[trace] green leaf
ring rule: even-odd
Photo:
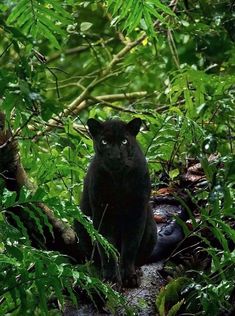
[[[183,298],[182,300],[178,302],[174,305],[172,306],[168,312],[167,316],[173,316],[177,315],[178,312],[183,304],[184,304],[185,300]]]
[[[186,85],[184,90],[185,106],[188,112],[187,112],[189,115],[189,117],[193,117],[195,113],[194,105],[193,104],[191,95],[189,90]]]
[[[44,232],[42,224],[39,217],[38,218],[32,210],[31,210],[30,206],[28,206],[24,205],[24,207],[22,211],[26,212],[29,216],[32,221],[33,221],[36,226],[36,230],[43,236],[44,240],[45,240]]]
[[[40,20],[45,26],[49,28],[51,32],[55,32],[63,36],[66,36],[66,32],[62,29],[59,27],[48,18],[45,14],[40,12],[39,14],[38,12],[38,16]]]
[[[142,11],[140,6],[138,2],[136,2],[131,15],[129,15],[125,22],[123,26],[123,30],[127,29],[128,33],[129,33],[135,29],[138,25],[140,22],[142,15]]]
[[[28,7],[29,1],[27,0],[21,0],[20,2],[19,0],[18,6],[17,4],[11,13],[8,17],[7,19],[7,23],[11,24],[12,23],[17,20],[17,19],[20,15],[24,14],[27,9],[28,11]]]
[[[135,0],[129,0],[124,2],[122,7],[120,16],[119,17],[120,20],[124,18],[128,14],[130,9],[133,5]],[[118,0],[117,3],[120,3]],[[115,15],[115,12],[114,13]]]
[[[172,179],[176,178],[179,174],[180,173],[178,168],[175,169],[171,170],[170,169],[169,175],[171,179]]]
[[[55,238],[54,234],[53,227],[49,221],[49,219],[47,215],[42,212],[40,208],[35,205],[33,204],[35,203],[30,203],[30,207],[32,207],[37,214],[38,217],[41,218],[44,224],[49,230],[52,237]],[[42,234],[43,236],[44,234],[44,233],[40,228],[39,230]],[[42,225],[39,222],[40,226]]]
[[[18,248],[12,245],[11,246],[9,245],[5,245],[5,247],[8,253],[18,260],[18,261],[22,261],[23,259],[23,255],[22,251]]]
[[[17,22],[17,24],[22,27],[27,21],[31,19],[31,8],[29,7],[18,17]]]
[[[16,192],[11,192],[7,190],[5,190],[4,193],[3,198],[4,208],[7,209],[13,206],[15,206],[16,196]]]
[[[63,290],[63,286],[57,276],[55,277],[53,277],[51,281],[54,290],[57,298],[58,298],[59,301],[63,308],[64,303]]]
[[[0,254],[0,263],[3,264],[9,264],[15,266],[20,266],[20,264],[15,258],[11,258],[7,256],[4,254]]]
[[[80,26],[81,33],[82,32],[84,32],[88,30],[92,27],[93,24],[89,22],[82,22]]]
[[[213,178],[214,171],[212,167],[211,167],[209,162],[207,158],[205,156],[201,158],[200,161],[201,164],[207,178],[209,182],[212,182]]]
[[[166,306],[170,307],[174,307],[172,310],[172,314],[174,310],[178,308],[178,306],[180,295],[184,288],[186,288],[190,282],[190,279],[186,277],[179,277],[176,279],[174,279],[169,282],[166,286],[161,289],[159,294],[158,295],[156,301],[156,305],[158,309],[160,315],[165,315],[166,307]],[[175,307],[173,306],[178,305]]]
[[[113,14],[116,14],[121,7],[122,3],[121,1],[115,1],[114,9],[113,10]]]
[[[47,306],[47,302],[45,294],[46,288],[45,283],[45,279],[39,279],[35,281],[36,288],[39,296],[39,305],[41,310],[45,316],[49,315]]]
[[[52,4],[55,11],[56,12],[60,14],[61,17],[61,19],[62,17],[65,22],[65,18],[67,22],[71,23],[72,19],[72,15],[66,10],[64,9],[62,5],[59,5],[57,0],[50,0],[50,4]]]
[[[172,16],[175,16],[174,12],[167,6],[163,4],[158,0],[151,0],[152,3],[155,4],[156,7],[160,9],[164,12]]]
[[[59,49],[61,48],[59,43],[58,42],[56,38],[52,33],[43,23],[39,22],[38,25],[38,30],[42,32],[43,36],[47,38],[53,45],[55,48]]]
[[[150,4],[149,6],[146,2],[145,7],[149,13],[150,13],[160,21],[162,21],[163,23],[164,19],[163,16],[156,11]],[[153,22],[150,18],[150,22],[149,25],[152,25],[153,23]]]
[[[145,20],[147,27],[148,32],[154,37],[156,34],[155,30],[154,29],[153,24],[149,11],[144,9],[143,12],[143,16]]]
[[[30,244],[29,236],[27,230],[24,225],[19,216],[16,215],[12,212],[8,211],[8,212],[11,216],[15,222],[17,226],[17,227],[22,233],[26,240],[26,244]]]

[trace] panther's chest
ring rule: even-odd
[[[97,195],[97,199],[102,203],[106,205],[107,204],[112,208],[119,208],[125,206],[128,202],[135,194],[135,189],[133,185],[133,181],[128,176],[123,175],[118,177],[106,178],[100,179],[99,183],[97,183],[96,192],[98,193]]]

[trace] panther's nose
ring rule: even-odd
[[[112,151],[111,151],[109,156],[112,161],[115,162],[119,162],[121,159],[121,155],[120,150],[118,146],[114,146],[112,149]]]
[[[114,162],[120,162],[121,158],[121,157],[120,153],[116,154],[111,154],[110,156],[110,160]]]

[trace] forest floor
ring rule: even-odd
[[[124,295],[127,299],[130,306],[135,306],[138,311],[138,316],[156,315],[156,305],[155,303],[157,295],[161,287],[166,283],[158,271],[162,269],[162,263],[151,263],[153,264],[144,265],[141,269],[143,273],[141,277],[141,283],[139,288],[131,289],[127,289],[124,291]]]
[[[155,301],[156,301],[156,297],[160,289],[164,284],[165,282],[159,272],[162,268],[162,263],[152,263],[141,267],[142,274],[141,279],[141,283],[138,288],[130,289],[123,289],[123,294],[126,299],[129,306],[133,307],[136,311],[136,315],[141,316],[150,316],[157,315]],[[107,313],[97,312],[92,304],[86,304],[77,309],[77,308],[70,306],[67,307],[64,313],[64,316],[104,316],[110,315]],[[116,314],[118,316],[125,314],[121,308]]]

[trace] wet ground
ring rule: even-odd
[[[141,280],[141,284],[138,288],[132,289],[125,289],[123,293],[127,300],[129,306],[133,306],[137,308],[136,316],[156,316],[157,314],[155,304],[156,296],[160,289],[163,284],[164,286],[164,281],[158,271],[161,270],[162,266],[160,263],[152,263],[154,264],[145,265],[141,267],[142,273]],[[91,304],[87,305],[84,305],[77,309],[68,306],[63,316],[106,316],[112,314],[102,313],[98,313]],[[123,310],[119,310],[116,314],[116,316],[124,316]]]
[[[140,316],[157,315],[155,305],[156,297],[160,289],[164,285],[164,281],[158,271],[162,268],[161,264],[157,263],[152,263],[154,264],[144,265],[142,269],[143,274],[141,278],[141,284],[139,288],[133,289],[128,289],[123,293],[129,302],[129,305],[140,306],[137,315]]]

